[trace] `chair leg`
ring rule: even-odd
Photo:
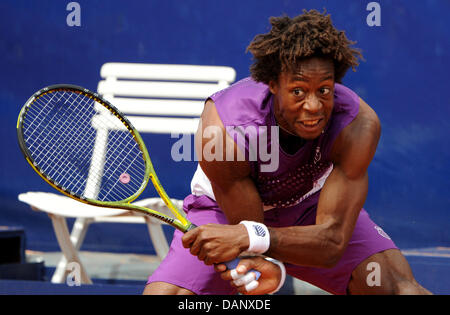
[[[52,276],[51,281],[53,283],[64,283],[66,278],[67,260],[63,253],[59,261],[56,266],[56,268]]]
[[[79,251],[84,240],[88,227],[93,220],[92,218],[77,218],[74,223],[70,236],[70,240],[77,252]],[[65,256],[63,255],[57,264],[56,269],[54,273],[52,278],[52,282],[57,283],[61,283],[65,280],[67,273],[67,268],[68,262]]]
[[[66,270],[67,262],[75,262],[79,264],[80,270],[80,282],[84,284],[93,284],[87,273],[82,263],[72,242],[67,225],[66,219],[64,217],[52,214],[49,214],[50,219],[51,218],[57,240],[60,247],[64,255],[63,260],[60,261],[58,265],[54,275],[51,281],[54,283],[64,283],[68,273],[68,270]]]
[[[158,257],[161,261],[164,259],[167,254],[169,250],[169,246],[166,238],[163,231],[162,226],[159,222],[155,222],[149,217],[145,217],[145,219],[150,236],[152,242]]]

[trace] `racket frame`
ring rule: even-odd
[[[142,138],[137,130],[133,126],[126,116],[108,101],[103,99],[100,95],[82,87],[70,84],[56,84],[41,89],[32,95],[27,101],[20,111],[17,122],[17,133],[19,146],[26,160],[37,174],[51,186],[63,194],[75,200],[88,204],[101,207],[125,209],[141,213],[155,217],[183,232],[190,230],[196,226],[188,221],[184,213],[177,208],[170,199],[161,184],[157,176],[149,155],[148,151]],[[138,144],[143,156],[145,163],[145,173],[144,180],[138,190],[131,196],[125,199],[118,201],[101,201],[84,197],[69,191],[57,183],[40,169],[33,159],[24,141],[23,126],[24,119],[28,110],[36,100],[45,95],[53,92],[67,90],[84,95],[92,99],[106,108],[121,121],[126,128],[132,135]],[[146,188],[150,179],[158,194],[175,217],[173,218],[155,210],[133,204],[131,202],[137,199]]]

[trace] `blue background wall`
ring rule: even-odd
[[[365,207],[376,222],[386,230],[402,249],[432,246],[450,246],[449,227],[450,193],[449,189],[450,167],[450,149],[449,58],[450,0],[404,0],[380,1],[382,27],[368,27],[366,5],[371,1],[355,0],[304,1],[300,0],[269,1],[255,0],[181,0],[157,1],[81,0],[81,27],[69,27],[66,23],[68,1],[1,0],[0,5],[0,129],[2,145],[0,153],[0,225],[18,225],[26,228],[28,249],[57,250],[57,244],[46,214],[34,212],[17,200],[18,193],[31,190],[52,191],[27,165],[18,148],[15,131],[16,117],[21,107],[32,93],[45,86],[57,83],[73,83],[96,91],[101,64],[112,61],[127,62],[224,65],[236,68],[238,80],[247,76],[252,57],[244,52],[246,47],[256,34],[268,31],[268,18],[286,13],[291,16],[299,14],[303,8],[328,9],[337,28],[345,30],[349,38],[358,42],[356,46],[362,49],[365,59],[355,73],[349,71],[344,83],[353,89],[376,110],[381,120],[383,131],[378,150],[370,169],[370,189]],[[92,225],[83,249],[137,252],[152,252],[145,227],[132,225]],[[189,180],[195,169],[194,162],[174,163],[170,157],[170,146],[177,140],[164,137],[145,137],[158,173],[170,196],[182,198],[189,193]]]

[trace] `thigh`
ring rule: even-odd
[[[290,275],[313,284],[333,294],[347,294],[349,283],[351,280],[353,272],[369,257],[388,250],[397,248],[394,243],[386,233],[377,225],[372,221],[366,211],[362,208],[357,221],[352,236],[342,257],[334,267],[330,268],[320,268],[306,267],[286,264],[286,269]]]
[[[181,240],[183,233],[177,230],[175,230],[168,254],[158,267],[149,278],[144,294],[232,294],[237,291],[226,281],[222,280],[219,273],[215,272],[214,267],[206,265],[195,256],[190,253],[189,249],[184,248]],[[187,216],[189,220],[197,225],[212,223],[227,224],[225,216],[215,204],[209,199],[204,199],[207,197],[196,197],[187,204],[185,199],[185,207],[188,211]]]
[[[429,292],[418,284],[414,278],[412,271],[406,259],[398,249],[391,249],[373,255],[362,262],[352,273],[351,279],[348,286],[348,294],[427,294]]]

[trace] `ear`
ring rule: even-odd
[[[278,82],[273,80],[269,81],[269,89],[272,94],[276,95],[278,92]]]

